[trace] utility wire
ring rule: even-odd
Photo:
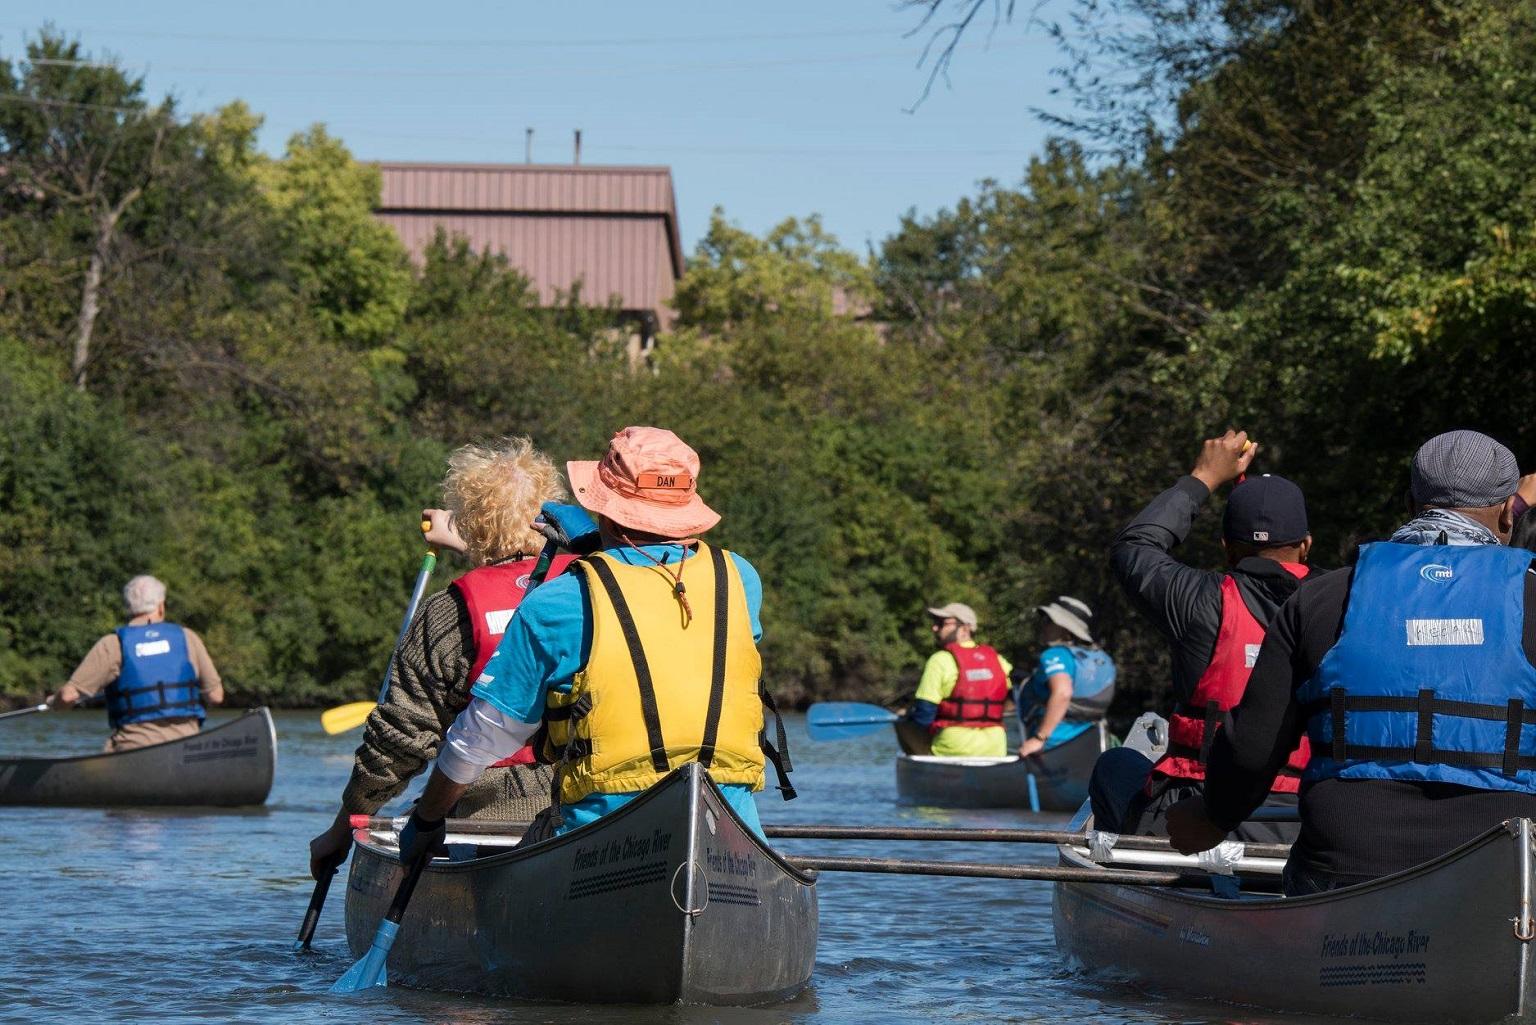
[[[809,57],[791,57],[706,63],[639,66],[596,65],[585,67],[560,66],[556,67],[413,69],[395,66],[365,67],[312,66],[308,67],[251,66],[247,67],[174,65],[159,65],[156,70],[188,73],[312,77],[341,77],[508,78],[546,77],[557,74],[606,75],[625,76],[718,71],[734,71],[836,64],[911,56],[911,51],[904,49]],[[40,58],[31,62],[38,65],[97,68],[122,66],[110,62]],[[992,50],[1021,48],[1031,45],[1031,41],[1022,40],[974,48]]]
[[[104,35],[175,40],[306,45],[335,45],[470,48],[534,47],[543,48],[592,48],[666,45],[672,43],[684,44],[868,37],[873,33],[868,29],[748,34],[727,34],[684,36],[598,38],[594,39],[534,39],[511,37],[497,39],[477,38],[457,39],[291,36],[249,34],[164,32],[104,27],[92,27],[74,30]],[[35,30],[29,27],[22,27],[17,30],[24,35]]]

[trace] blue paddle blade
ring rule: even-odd
[[[811,705],[807,711],[807,730],[811,739],[821,741],[851,738],[872,733],[898,720],[899,716],[895,713],[876,705],[850,702],[822,702]]]
[[[329,990],[334,994],[344,994],[360,992],[370,988],[387,986],[387,957],[399,928],[398,924],[386,919],[380,923],[370,948]]]

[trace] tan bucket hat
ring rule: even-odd
[[[1094,616],[1089,606],[1080,600],[1069,596],[1059,596],[1055,601],[1036,607],[1037,613],[1042,614],[1077,638],[1085,643],[1092,644],[1093,640],[1090,625]]]
[[[568,461],[567,473],[576,501],[586,509],[635,530],[671,538],[684,538],[701,534],[716,525],[721,517],[698,496],[697,483],[701,463],[696,452],[669,430],[646,426],[629,426],[614,435],[601,461]]]

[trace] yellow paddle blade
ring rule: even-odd
[[[372,701],[359,701],[331,708],[321,714],[321,725],[327,734],[336,734],[350,730],[362,725],[377,704]]]

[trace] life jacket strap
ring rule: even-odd
[[[584,692],[578,699],[559,710],[565,714],[560,717],[571,721],[566,743],[559,758],[555,763],[551,783],[551,799],[548,819],[552,827],[558,830],[564,823],[561,802],[561,788],[565,771],[572,762],[591,752],[590,740],[578,737],[576,733],[577,724],[591,711],[592,703],[590,695]],[[540,731],[546,731],[548,726],[541,726]]]
[[[713,761],[724,700],[728,634],[728,604],[729,592],[725,551],[712,545],[707,547],[711,557],[715,586],[713,649],[710,696],[698,760],[707,771]]]
[[[635,671],[640,697],[641,709],[649,745],[652,768],[660,774],[670,771],[652,676],[634,618],[612,571],[603,558],[593,558],[591,564],[608,598],[622,629]]]
[[[785,729],[774,699],[764,684],[759,683],[759,697],[767,712],[772,716],[775,726],[777,746],[768,739],[766,715],[763,730],[758,740],[768,762],[773,765],[777,781],[777,788],[781,791],[782,799],[789,802],[798,796],[788,774],[793,771]]]
[[[1522,699],[1513,699],[1502,705],[1439,699],[1433,689],[1420,689],[1414,697],[1372,696],[1350,696],[1343,687],[1330,688],[1328,700],[1309,703],[1304,707],[1309,716],[1328,713],[1332,727],[1331,756],[1333,760],[1410,761],[1422,764],[1439,764],[1498,770],[1506,776],[1536,769],[1536,757],[1520,754],[1522,726],[1536,725],[1536,709],[1527,709]],[[1370,712],[1411,713],[1416,716],[1415,744],[1411,747],[1387,747],[1351,744],[1346,736],[1347,712]],[[1436,715],[1506,723],[1504,746],[1499,752],[1438,749],[1433,746],[1433,722]]]

